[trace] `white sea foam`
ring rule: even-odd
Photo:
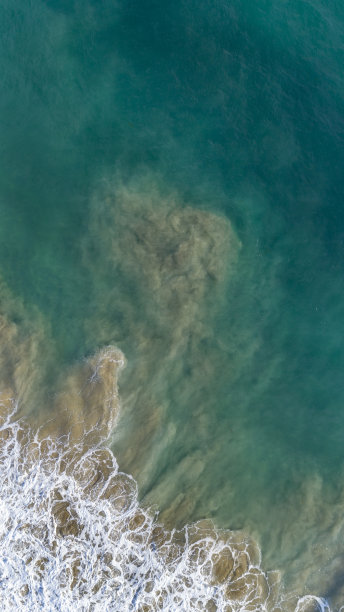
[[[181,532],[168,532],[159,524],[153,513],[139,506],[136,481],[118,470],[117,462],[109,450],[99,447],[91,449],[76,445],[71,449],[68,437],[57,439],[39,439],[39,433],[30,433],[22,422],[16,421],[15,410],[2,417],[0,432],[1,445],[0,458],[1,493],[0,500],[0,597],[2,610],[51,611],[122,611],[179,610],[264,611],[285,609],[279,600],[276,574],[266,575],[260,567],[260,554],[250,541],[241,539],[234,533],[217,532],[208,522],[188,526]],[[311,600],[303,597],[297,605],[297,612],[319,609],[325,612],[330,609],[321,599],[312,598],[313,608],[307,607]]]

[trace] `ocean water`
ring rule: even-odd
[[[236,610],[340,610],[344,603],[344,384],[344,278],[343,151],[344,105],[344,10],[339,2],[262,2],[124,1],[3,0],[0,9],[1,50],[0,292],[0,379],[6,432],[0,458],[6,484],[1,502],[7,520],[2,523],[2,597],[14,592],[8,609],[95,610],[203,609]],[[129,485],[120,496],[129,505],[116,506],[117,492],[103,503],[97,480],[93,497],[81,479],[65,470],[64,460],[76,443],[74,462],[91,461],[89,469],[100,470],[100,480],[120,476]],[[142,517],[141,541],[131,550],[130,521],[137,511]],[[105,476],[94,450],[105,446],[112,463]],[[118,349],[127,361],[119,380],[111,365]],[[204,551],[195,564],[193,534],[199,528]],[[45,533],[46,551],[36,549],[42,521],[50,526]],[[63,519],[56,519],[55,500],[72,506]],[[103,366],[110,377],[105,386],[91,391],[88,383],[103,381]],[[156,520],[165,535],[160,543],[150,536]],[[32,524],[21,537],[26,509]],[[31,455],[35,434],[42,451]],[[59,521],[74,521],[72,528],[60,529]],[[171,550],[165,574],[166,537]],[[89,543],[97,541],[97,554],[92,558]],[[17,572],[18,553],[27,561]],[[105,349],[105,367],[97,360]],[[51,503],[39,505],[44,494]]]

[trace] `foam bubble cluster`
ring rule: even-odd
[[[207,521],[187,526],[181,531],[166,531],[150,511],[143,509],[138,502],[137,487],[133,478],[120,472],[114,456],[109,450],[100,446],[89,448],[80,443],[71,445],[68,438],[40,438],[39,433],[34,434],[15,418],[15,410],[8,411],[10,400],[6,397],[2,402],[0,466],[1,489],[0,510],[0,595],[3,609],[83,611],[113,610],[146,612],[156,610],[259,611],[284,609],[279,599],[277,573],[265,574],[261,568],[259,550],[253,543],[230,532],[219,532]],[[313,599],[312,609],[302,600],[297,610],[328,610],[325,604]]]

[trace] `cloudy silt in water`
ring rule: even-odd
[[[74,461],[100,447],[110,463],[104,472],[100,455],[92,454],[92,467],[105,482],[119,472],[134,487],[125,493],[143,514],[142,539],[161,549],[149,534],[155,519],[165,534],[208,519],[216,526],[201,523],[202,539],[207,543],[196,568],[184,535],[175,536],[194,587],[178,601],[173,580],[158,593],[159,554],[150,560],[153,586],[148,604],[139,568],[129,577],[123,556],[122,607],[157,606],[201,606],[200,576],[205,576],[210,602],[215,583],[222,585],[214,608],[253,609],[323,609],[339,610],[343,604],[342,381],[343,282],[342,151],[343,91],[341,66],[343,19],[340,7],[319,2],[306,5],[294,1],[286,6],[196,3],[115,3],[13,2],[1,6],[2,53],[0,219],[1,328],[0,371],[4,416],[13,412],[2,460],[15,452],[19,471],[22,453],[33,453],[27,438],[40,434],[42,475],[52,502],[41,510],[56,530],[45,536],[55,547],[81,539],[82,504],[90,493],[83,481],[64,472],[63,456],[76,437],[80,448]],[[101,606],[103,590],[83,592],[83,580],[95,565],[74,548],[70,558],[80,557],[82,570],[60,568],[48,588],[63,599],[45,600],[45,606]],[[42,550],[15,579],[11,573],[6,584],[16,584],[16,604],[39,609],[38,581],[47,581],[59,553],[47,552],[49,571],[42,566]],[[127,359],[117,389],[112,357],[118,350]],[[112,593],[116,573],[110,557],[101,571],[100,585],[109,571]],[[20,490],[8,487],[4,507],[11,508],[20,498]],[[55,517],[54,503],[74,528],[64,530]],[[33,481],[27,475],[28,489],[21,499],[37,499]],[[60,454],[60,468],[50,471],[49,452]],[[29,530],[19,548],[32,547],[34,532]],[[99,538],[110,556],[117,543]],[[12,527],[7,523],[2,536],[8,545]],[[123,519],[119,528],[130,538],[128,523]],[[18,434],[17,420],[24,417],[24,434]],[[105,517],[99,532],[113,529]],[[116,601],[103,596],[110,609],[116,609]],[[92,538],[86,528],[83,549]],[[18,529],[23,523],[23,514],[17,513]],[[112,411],[113,397],[121,406]],[[319,599],[301,599],[311,593]],[[148,508],[160,513],[156,520]]]

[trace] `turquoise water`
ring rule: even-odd
[[[344,353],[343,260],[344,256],[343,175],[344,85],[343,81],[344,15],[340,3],[315,0],[307,3],[181,2],[4,1],[0,9],[1,49],[1,96],[0,257],[1,275],[13,295],[42,314],[55,347],[49,376],[112,342],[123,350],[129,362],[122,379],[123,411],[113,446],[121,468],[136,476],[143,501],[161,507],[168,522],[178,524],[208,516],[222,527],[247,529],[261,545],[266,567],[283,569],[287,585],[333,599],[337,606],[343,597],[342,520]],[[173,296],[161,289],[169,267],[158,268],[168,249],[174,250],[182,236],[197,268],[172,293],[179,305],[169,306]],[[206,272],[192,294],[190,287],[211,256],[188,240],[194,225],[197,239],[205,234],[220,245],[214,252],[215,286]],[[132,239],[138,229],[154,247],[136,247]],[[174,236],[166,218],[173,210],[181,227]],[[196,221],[189,220],[189,207],[198,211]]]

